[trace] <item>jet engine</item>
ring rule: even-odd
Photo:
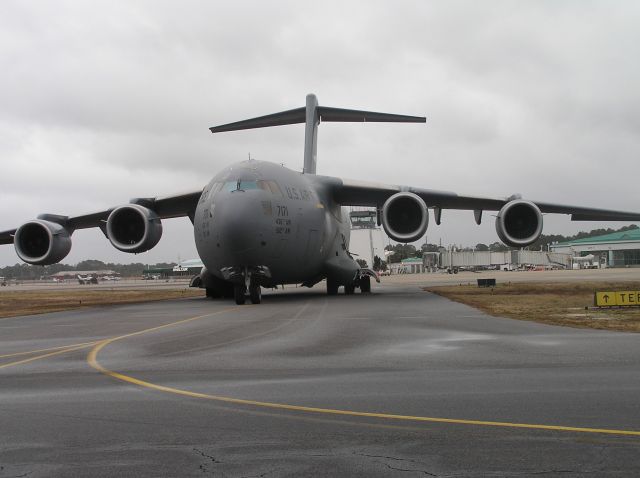
[[[529,245],[536,241],[541,234],[543,226],[543,218],[540,210],[533,202],[517,199],[519,200],[513,200],[504,205],[496,217],[496,231],[502,242],[508,246],[515,247],[524,247]]]
[[[389,237],[398,242],[406,243],[415,241],[421,238],[427,230],[429,217],[427,205],[418,195],[408,192],[401,192],[395,194],[387,199],[382,208],[382,224],[385,231]]]
[[[155,212],[143,206],[136,204],[128,204],[114,209],[110,214],[107,220],[106,229],[106,235],[114,247],[121,251],[131,253],[138,253],[147,251],[154,247],[160,240],[162,233],[162,227],[161,220]]]
[[[59,224],[44,220],[34,220],[24,224],[17,229],[14,238],[14,246],[17,254],[24,262],[35,265],[50,265],[58,262],[67,256],[71,248],[71,241],[70,232],[65,228]]]

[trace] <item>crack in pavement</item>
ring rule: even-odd
[[[193,448],[193,452],[194,451],[204,458],[207,458],[212,464],[217,465],[222,464],[222,462],[216,459],[214,456],[206,454],[205,452],[199,449],[195,448]],[[207,466],[208,462],[199,465],[199,469],[204,473],[216,474],[215,473],[217,472],[213,470],[209,470]]]
[[[375,455],[360,453],[353,452],[352,454],[358,456],[370,458],[376,458],[395,461],[406,463],[411,463],[420,465],[424,466],[426,464],[416,460],[400,458],[391,456],[379,455]],[[415,472],[424,474],[428,476],[438,477],[440,476],[423,469],[409,469],[399,468],[392,466],[388,463],[382,463],[390,469],[395,471],[410,472]]]
[[[274,468],[274,469],[267,471],[259,475],[250,475],[244,476],[244,475],[240,478],[262,478],[270,474],[280,470],[280,468]]]

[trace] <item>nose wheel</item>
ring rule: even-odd
[[[252,304],[260,304],[261,302],[261,287],[258,285],[250,285],[249,289],[249,293],[250,299]]]
[[[234,285],[234,298],[237,305],[244,305],[246,300],[246,288],[243,283],[242,285],[238,284]]]
[[[236,284],[234,287],[234,298],[237,305],[243,305],[246,303],[247,293],[247,289],[245,285]],[[261,287],[258,285],[250,285],[248,290],[249,292],[249,298],[252,304],[261,304]]]

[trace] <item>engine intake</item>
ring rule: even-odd
[[[390,238],[398,242],[406,243],[415,241],[421,238],[427,230],[429,217],[428,213],[428,209],[424,201],[420,197],[413,193],[407,192],[400,192],[388,198],[384,204],[382,210],[382,224],[385,231]]]
[[[524,247],[533,243],[538,239],[542,232],[543,224],[543,218],[539,208],[534,203],[524,200],[513,200],[504,205],[496,217],[496,231],[502,242],[508,246],[515,247]]]
[[[24,262],[35,265],[50,265],[58,262],[68,255],[72,246],[71,241],[70,232],[65,228],[59,224],[44,220],[34,220],[24,224],[17,229],[14,238],[14,246],[17,254]]]
[[[161,220],[155,212],[143,206],[136,204],[130,204],[118,207],[111,212],[107,220],[106,231],[107,229],[107,236],[114,247],[121,251],[131,253],[138,253],[147,251],[154,247],[159,241],[162,235],[162,227]]]

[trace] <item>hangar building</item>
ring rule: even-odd
[[[550,249],[554,252],[570,254],[575,257],[587,254],[591,254],[599,258],[599,262],[607,267],[640,267],[640,229],[633,229],[628,231],[618,232],[605,235],[553,244],[550,245]]]
[[[50,274],[50,278],[57,280],[75,280],[79,274],[84,277],[94,277],[98,279],[102,279],[106,277],[119,277],[120,274],[112,270],[104,270],[84,271],[80,271],[72,270],[70,271],[60,271],[51,275]]]
[[[154,268],[146,267],[143,271],[143,277],[149,278],[158,277],[164,278],[175,277],[190,277],[201,272],[203,265],[201,259],[191,259],[189,260],[182,261],[177,265],[172,267],[160,268]]]

